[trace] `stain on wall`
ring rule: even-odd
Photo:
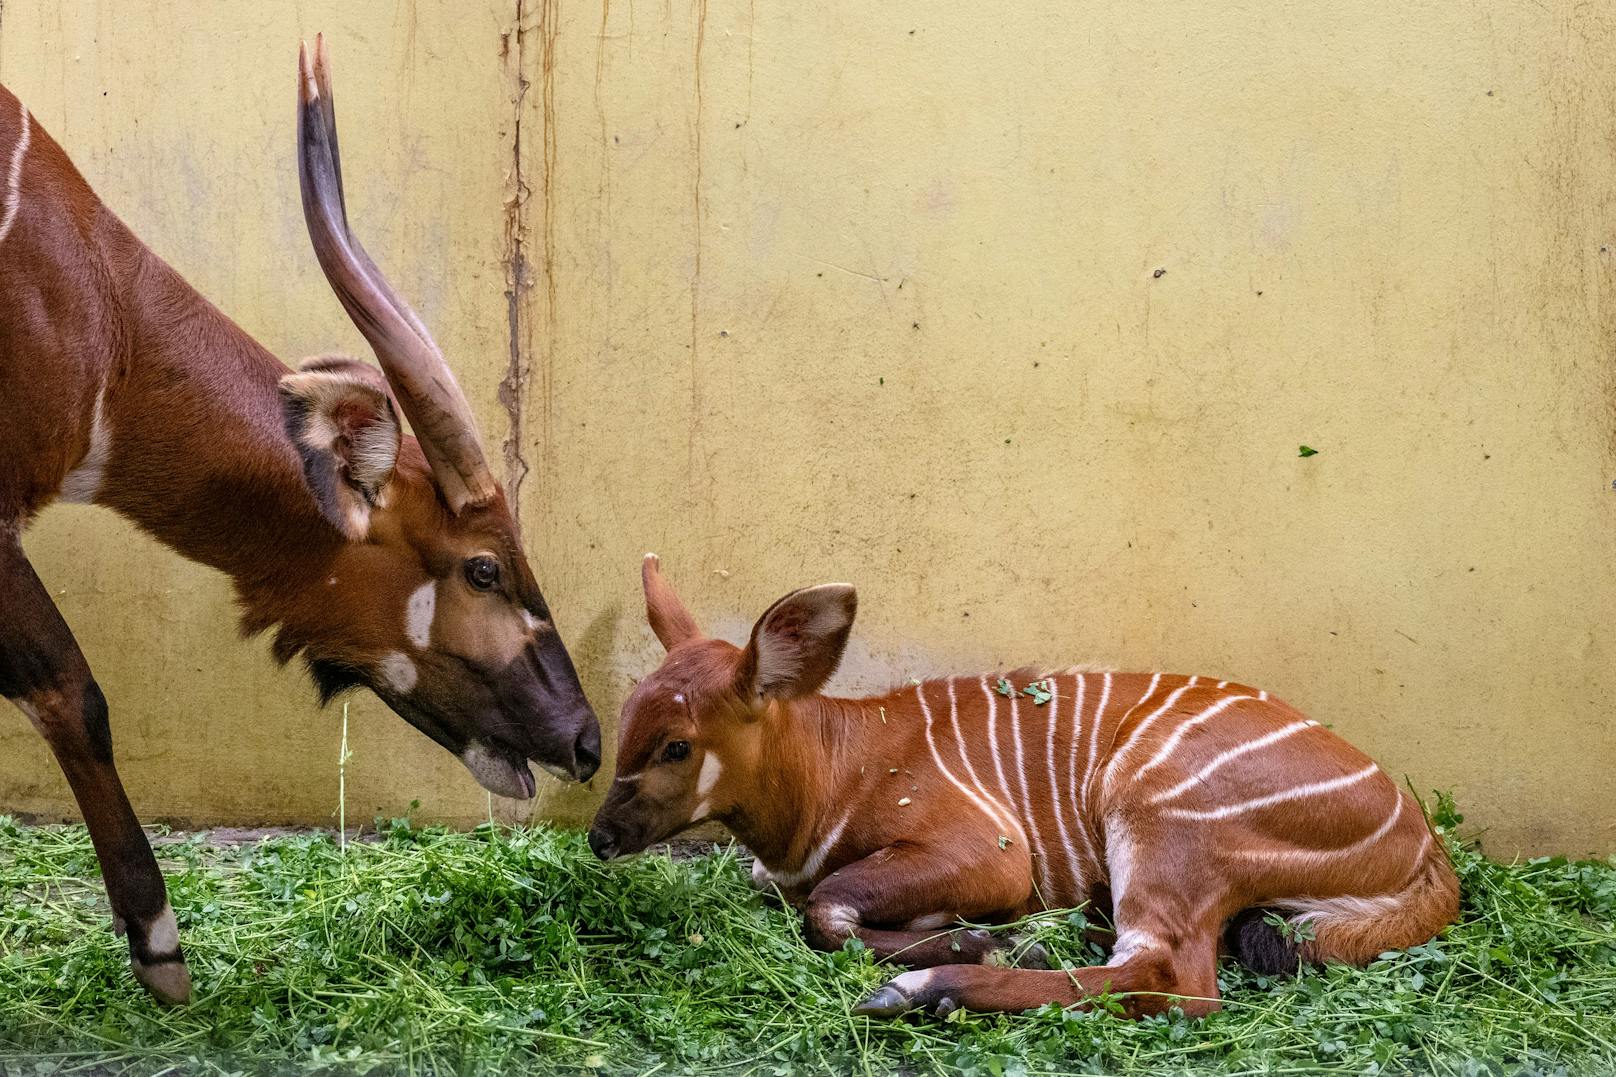
[[[1354,740],[1420,789],[1451,788],[1497,852],[1615,850],[1616,558],[1616,304],[1612,304],[1616,12],[1560,0],[1533,5],[1218,3],[1156,11],[1104,0],[1014,5],[522,0],[201,8],[169,0],[69,5],[7,0],[0,26],[0,78],[24,97],[113,208],[210,297],[285,359],[360,343],[326,289],[303,236],[291,155],[295,39],[323,28],[332,40],[355,227],[445,345],[513,487],[535,565],[597,707],[607,719],[658,653],[638,614],[637,558],[653,548],[701,616],[735,634],[783,590],[828,578],[857,583],[863,613],[842,685],[868,688],[922,673],[1048,660],[1199,672],[1265,685]],[[26,542],[107,689],[125,779],[146,818],[325,823],[335,809],[338,721],[257,642],[233,642],[228,587],[97,510],[63,506],[46,513]],[[422,815],[471,822],[490,808],[458,764],[364,696],[353,701],[349,818],[422,801]],[[65,784],[24,719],[0,714],[0,809],[71,816]],[[542,781],[537,814],[576,822],[602,792]],[[493,804],[500,818],[526,818],[530,805]]]

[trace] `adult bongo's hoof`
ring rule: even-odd
[[[191,976],[183,959],[167,961],[146,965],[138,961],[132,961],[132,968],[135,976],[158,1001],[167,1005],[184,1005],[190,1001],[192,990]]]

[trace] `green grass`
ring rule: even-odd
[[[1136,1023],[1049,1008],[1027,1016],[874,1022],[849,1016],[849,1007],[885,975],[863,952],[815,953],[802,944],[798,918],[756,896],[734,851],[680,861],[657,855],[601,866],[573,832],[485,827],[467,834],[387,823],[381,841],[338,847],[329,835],[297,835],[234,848],[187,840],[160,848],[199,991],[191,1007],[162,1012],[143,996],[128,973],[125,944],[111,935],[92,850],[82,828],[25,828],[0,817],[0,1073],[75,1072],[690,1072],[780,1073],[814,1069],[853,1073],[1250,1072],[1616,1073],[1616,864],[1538,860],[1505,867],[1455,844],[1464,890],[1464,921],[1441,939],[1360,970],[1332,968],[1272,983],[1227,965],[1222,976],[1227,1009],[1198,1024],[1174,1017]],[[1035,926],[1057,957],[1084,960],[1071,923],[1061,914]]]

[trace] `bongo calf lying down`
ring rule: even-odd
[[[816,694],[837,667],[855,616],[856,592],[842,583],[795,590],[759,618],[745,647],[705,637],[649,555],[642,573],[649,623],[668,653],[660,668],[640,683],[622,709],[616,777],[588,837],[600,858],[636,852],[704,819],[722,820],[756,856],[755,876],[803,908],[810,943],[831,950],[856,937],[877,955],[911,965],[857,1008],[885,1016],[913,1009],[1015,1011],[1112,993],[1135,1017],[1178,1007],[1199,1016],[1219,1007],[1216,969],[1221,943],[1246,965],[1271,973],[1295,971],[1300,961],[1365,964],[1380,952],[1426,942],[1457,915],[1457,878],[1415,801],[1363,754],[1268,693],[1239,684],[1194,676],[1078,672],[963,676],[912,684],[882,696],[849,700]],[[1107,965],[1066,971],[1007,967],[1010,942],[983,932],[947,928],[958,921],[1007,922],[1040,909],[1086,903],[1110,908],[1117,938]],[[1280,930],[1278,916],[1305,929]]]

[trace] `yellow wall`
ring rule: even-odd
[[[7,0],[0,15],[0,78],[19,93],[137,233],[285,358],[360,343],[322,282],[304,238],[291,158],[296,38],[322,28],[333,38],[350,201],[358,229],[456,361],[493,446],[511,430],[496,390],[511,366],[510,280],[517,245],[526,264],[516,290],[522,513],[537,571],[604,717],[659,655],[638,613],[637,558],[651,548],[711,626],[737,633],[783,589],[831,578],[858,583],[864,612],[842,685],[861,687],[927,672],[1080,659],[1242,678],[1286,696],[1424,788],[1453,788],[1495,850],[1616,850],[1616,528],[1616,310],[1611,289],[1616,233],[1616,9],[1591,4],[1250,0],[1145,5],[1103,0],[789,4],[736,0],[283,5]],[[317,713],[299,676],[274,670],[262,642],[234,642],[228,588],[97,509],[50,510],[26,540],[112,699],[119,759],[146,818],[324,823],[336,806],[337,715]],[[431,816],[474,819],[485,800],[461,767],[367,697],[354,702],[349,818],[422,800]],[[0,808],[70,813],[65,785],[21,715],[0,716]],[[542,780],[540,811],[576,821],[599,795]]]

